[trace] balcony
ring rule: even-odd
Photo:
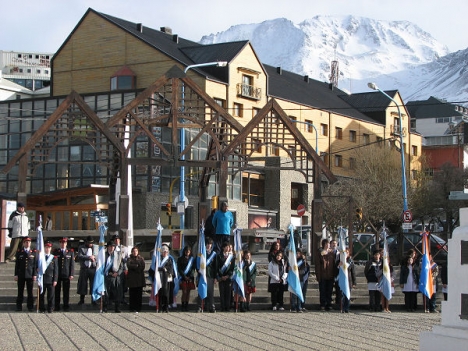
[[[261,88],[256,88],[255,86],[239,83],[237,85],[237,95],[242,97],[256,100],[260,100],[261,98]]]
[[[391,135],[396,136],[400,136],[400,126],[398,125],[390,125],[390,131]],[[402,136],[405,137],[406,135],[406,129],[407,128],[403,127],[402,132]]]

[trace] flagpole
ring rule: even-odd
[[[37,300],[36,313],[39,313],[40,294],[40,292],[39,281],[37,281]],[[42,215],[39,215],[39,226],[37,229],[39,230],[39,227],[43,227],[42,226]],[[42,244],[41,249],[43,249],[43,245]]]

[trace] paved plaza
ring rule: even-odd
[[[93,311],[44,314],[22,312],[0,312],[0,326],[2,333],[0,344],[2,350],[155,350],[350,350],[419,350],[419,332],[431,330],[433,325],[440,324],[440,314],[409,313],[397,311],[389,314],[357,311],[344,315],[336,311],[326,312],[311,311],[301,314],[286,312],[265,311],[241,313],[188,313],[178,312],[168,313],[142,312],[138,314],[128,312],[103,314]]]

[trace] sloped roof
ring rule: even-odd
[[[407,109],[410,114],[412,118],[421,119],[429,118],[448,117],[463,117],[462,113],[455,110],[454,105],[445,101],[436,98],[431,96],[428,100],[409,101],[406,103]]]
[[[376,121],[362,113],[345,101],[341,96],[347,93],[335,87],[331,89],[329,84],[308,78],[297,74],[264,64],[264,66],[268,74],[268,95],[320,109],[331,111],[334,113],[352,117],[356,119],[375,123]]]

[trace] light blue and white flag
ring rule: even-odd
[[[299,272],[297,262],[296,249],[294,239],[294,228],[291,223],[289,227],[290,233],[290,238],[288,246],[288,256],[290,268],[287,276],[288,290],[299,298],[301,302],[304,302],[304,298],[302,292],[299,276]]]
[[[347,255],[346,250],[345,237],[347,233],[347,230],[340,226],[338,230],[339,236],[339,244],[338,248],[340,255],[340,267],[338,277],[338,284],[341,290],[344,295],[349,301],[350,297],[350,290],[348,274],[349,263],[347,261]]]
[[[106,290],[105,283],[104,275],[105,265],[106,264],[105,259],[105,233],[107,229],[104,222],[100,222],[99,227],[100,236],[99,241],[99,247],[98,254],[96,262],[96,270],[93,283],[92,297],[93,301],[97,301],[104,295]]]
[[[387,235],[386,228],[384,227],[381,235],[382,235],[384,239],[383,262],[383,273],[380,281],[378,284],[378,288],[382,293],[387,300],[390,300],[392,297],[392,285],[390,268],[389,263],[389,258],[387,240]]]
[[[197,262],[198,278],[198,294],[201,299],[205,299],[207,296],[207,289],[206,266],[206,252],[204,228],[203,222],[199,233],[198,252]]]
[[[242,248],[242,242],[241,237],[242,229],[236,227],[234,230],[234,250],[236,255],[235,258],[235,262],[234,273],[232,278],[233,284],[233,288],[234,292],[243,298],[245,297],[244,288],[243,271]]]
[[[423,294],[428,298],[431,299],[434,292],[433,287],[432,266],[430,256],[430,246],[429,233],[426,231],[422,233],[422,252],[421,267],[419,285],[419,291]]]
[[[162,232],[163,228],[159,220],[158,225],[158,232],[155,243],[153,253],[152,260],[150,268],[154,271],[154,278],[153,283],[154,291],[154,295],[157,295],[161,286],[161,281],[158,269],[159,269],[161,258],[162,235]]]
[[[36,248],[38,252],[38,263],[37,282],[41,295],[43,292],[43,276],[47,267],[44,250],[44,244],[42,228],[42,215],[40,215],[39,220],[39,225],[37,229],[38,232],[37,237],[37,241]]]

